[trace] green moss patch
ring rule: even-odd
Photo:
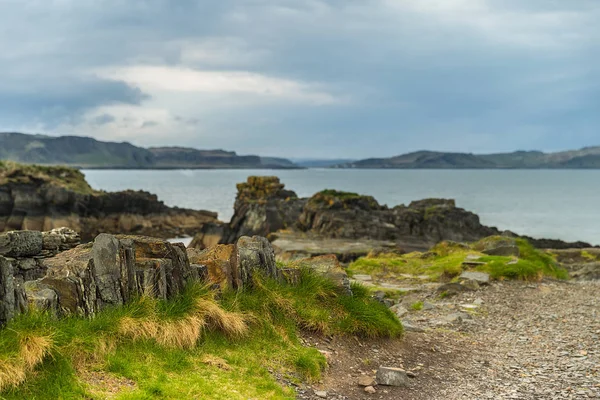
[[[504,256],[489,256],[480,252],[489,247],[497,238],[493,237],[470,245],[452,242],[442,242],[425,253],[416,252],[398,256],[394,254],[363,257],[350,264],[349,269],[353,274],[370,274],[376,279],[400,279],[402,275],[428,275],[432,281],[443,280],[449,280],[457,276],[466,269],[471,269],[489,273],[493,279],[510,279],[537,280],[543,277],[550,277],[560,279],[568,279],[568,273],[562,269],[551,255],[536,249],[524,239],[510,239],[512,243],[516,243],[520,253],[520,257]]]
[[[89,185],[85,179],[85,176],[78,170],[73,168],[61,166],[49,166],[25,164],[21,164],[9,161],[0,161],[0,185],[13,183],[22,184],[32,184],[47,183],[57,185],[76,192],[84,194],[93,194],[94,190]]]

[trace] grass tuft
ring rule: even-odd
[[[253,289],[223,292],[218,300],[207,287],[191,285],[180,295],[168,302],[142,296],[121,307],[105,309],[92,319],[72,317],[57,320],[46,314],[31,311],[16,318],[0,333],[0,399],[104,398],[133,399],[153,398],[176,399],[183,398],[240,399],[254,398],[269,399],[294,398],[293,390],[279,385],[274,375],[286,377],[292,381],[318,381],[327,364],[324,356],[315,349],[301,346],[300,330],[330,334],[348,334],[369,337],[394,337],[401,334],[402,326],[395,316],[384,306],[373,300],[364,287],[353,284],[354,296],[350,296],[328,279],[307,270],[302,270],[297,285],[283,284],[267,279],[258,279]],[[111,385],[90,381],[89,376],[103,376],[112,381]]]

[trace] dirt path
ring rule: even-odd
[[[416,326],[424,328],[425,332],[408,332],[402,342],[364,342],[344,340],[327,341],[322,338],[307,339],[310,344],[330,353],[331,367],[324,382],[314,387],[302,388],[298,398],[320,398],[314,395],[315,390],[327,391],[327,399],[412,399],[421,400],[444,399],[575,399],[600,398],[600,283],[543,282],[534,284],[518,282],[495,283],[482,290],[442,300],[430,295],[426,310],[411,312],[403,318]],[[374,371],[380,365],[400,367],[415,374],[408,387],[402,388],[378,386],[375,394],[368,394],[358,384],[358,378],[362,375],[374,376]]]

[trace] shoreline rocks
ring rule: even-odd
[[[198,281],[211,284],[214,290],[232,289],[237,290],[252,286],[258,276],[292,283],[297,282],[296,275],[291,271],[280,269],[275,261],[275,253],[269,241],[264,236],[240,237],[234,245],[217,245],[203,251],[191,248],[186,249],[182,243],[171,243],[162,239],[144,236],[101,234],[92,242],[79,245],[77,233],[64,227],[50,232],[22,231],[0,234],[0,300],[0,325],[4,324],[15,316],[31,307],[47,310],[59,316],[66,315],[92,316],[107,307],[123,305],[136,296],[144,295],[160,299],[170,299],[183,291],[188,283]],[[331,256],[307,260],[308,264],[296,265],[291,269],[306,267],[332,279],[346,292],[351,294],[347,276],[335,257]]]
[[[349,262],[372,251],[397,252],[425,251],[441,241],[474,242],[486,237],[503,235],[504,240],[492,243],[483,252],[492,255],[509,255],[518,256],[518,248],[513,241],[517,236],[511,232],[502,233],[496,228],[482,225],[478,215],[456,206],[455,201],[450,199],[425,199],[390,208],[377,202],[373,197],[334,190],[324,190],[308,198],[300,198],[292,191],[287,190],[277,177],[261,177],[251,176],[243,183],[237,185],[238,191],[234,207],[234,215],[228,224],[217,222],[205,224],[189,246],[202,249],[218,244],[234,244],[241,236],[263,235],[273,242],[278,259],[285,261],[334,253],[343,262]],[[560,241],[527,238],[536,246],[551,245],[557,248],[590,246],[584,243],[568,243]]]
[[[217,214],[212,212],[191,210],[168,207],[154,195],[147,192],[131,190],[111,193],[95,191],[89,186],[81,172],[70,168],[21,165],[8,167],[0,165],[0,232],[18,230],[47,231],[61,227],[68,227],[78,232],[84,242],[91,240],[100,233],[128,233],[167,238],[196,234],[204,223],[217,222]]]

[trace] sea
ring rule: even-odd
[[[551,238],[573,241],[581,240],[600,246],[600,170],[368,170],[346,169],[306,169],[302,170],[83,170],[92,188],[109,191],[130,189],[147,191],[155,194],[168,205],[186,208],[217,211],[221,220],[228,221],[232,216],[237,183],[246,181],[247,177],[253,175],[277,175],[288,189],[295,191],[299,196],[306,197],[324,189],[334,189],[354,192],[373,196],[382,204],[392,206],[426,198],[454,198],[458,206],[478,214],[483,224],[538,238]]]

